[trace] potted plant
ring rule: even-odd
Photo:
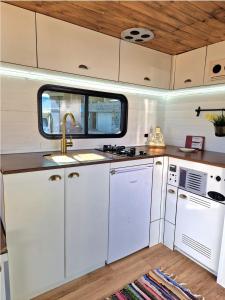
[[[225,136],[225,117],[222,112],[222,114],[221,115],[213,114],[209,114],[206,116],[207,120],[213,123],[214,125],[215,131],[215,135],[219,137],[221,137]]]

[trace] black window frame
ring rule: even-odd
[[[43,131],[42,107],[42,94],[47,91],[51,91],[67,93],[72,93],[86,96],[85,98],[84,126],[84,134],[67,134],[66,136],[67,138],[71,137],[77,139],[93,139],[93,138],[97,139],[106,138],[119,138],[123,137],[127,133],[128,113],[128,100],[124,95],[120,94],[91,90],[74,88],[70,87],[55,85],[47,84],[40,87],[37,94],[38,118],[38,128],[41,135],[47,139],[52,139],[54,140],[62,138],[62,134],[49,134]],[[120,126],[121,132],[118,134],[88,134],[88,113],[89,115],[88,106],[88,98],[89,96],[109,98],[110,99],[118,99],[121,103],[121,113]]]

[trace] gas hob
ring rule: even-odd
[[[103,147],[96,150],[107,153],[111,153],[111,154],[120,156],[135,157],[146,156],[147,154],[147,153],[141,150],[139,151],[134,147],[129,147],[113,145],[103,145]]]

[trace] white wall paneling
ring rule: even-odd
[[[199,106],[203,108],[220,108],[225,106],[225,92],[217,93],[212,93],[202,92],[202,94],[196,95],[189,95],[171,96],[165,101],[164,114],[164,119],[163,130],[165,137],[166,144],[170,145],[183,146],[185,145],[185,139],[186,135],[196,135],[205,136],[206,140],[205,149],[211,151],[221,152],[225,153],[225,139],[220,137],[216,137],[214,133],[214,125],[205,119],[206,113],[201,113],[200,117],[196,117],[195,109]]]
[[[60,142],[57,140],[49,140],[42,137],[38,130],[37,105],[37,91],[41,86],[52,82],[4,76],[1,79],[2,86],[1,93],[2,103],[1,107],[2,127],[2,140],[1,147],[2,153],[11,153],[20,152],[60,150]],[[149,131],[150,126],[154,126],[159,125],[157,111],[161,109],[163,99],[156,96],[141,96],[126,94],[128,101],[128,129],[127,133],[123,138],[109,139],[75,139],[73,149],[88,148],[94,148],[107,143],[133,145],[140,145],[145,143],[144,133]],[[72,86],[79,88],[79,86]]]
[[[115,139],[75,139],[73,149],[90,148],[94,148],[106,144],[143,145],[145,142],[144,133],[149,132],[150,126],[161,126],[165,136],[166,144],[171,145],[184,146],[186,135],[202,135],[206,137],[206,150],[225,152],[225,139],[214,136],[214,129],[212,124],[206,120],[203,113],[197,118],[194,110],[199,106],[206,108],[224,107],[225,101],[225,95],[224,91],[190,95],[184,94],[180,91],[179,95],[171,95],[166,97],[164,94],[154,95],[139,95],[121,92],[128,98],[128,129],[127,133],[123,138]],[[60,84],[49,80],[41,81],[37,79],[17,77],[2,75],[1,80],[1,133],[2,137],[1,142],[1,149],[2,153],[10,153],[36,151],[48,151],[60,149],[60,144],[58,140],[49,140],[42,137],[38,130],[37,107],[37,92],[40,87],[45,84]],[[74,84],[66,85],[81,88],[81,86]],[[102,90],[109,91],[99,87],[98,90]]]

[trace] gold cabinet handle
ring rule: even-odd
[[[82,64],[81,63],[78,67],[81,69],[88,70],[88,67],[86,65]]]
[[[179,198],[183,199],[187,199],[187,196],[185,194],[181,194],[180,193]]]
[[[172,189],[168,189],[168,193],[173,194],[175,194],[175,191]]]
[[[154,164],[158,165],[162,165],[162,162],[160,161],[158,161]]]
[[[62,179],[63,178],[59,175],[53,175],[49,177],[49,181],[58,181]]]
[[[191,83],[193,81],[190,79],[186,79],[185,81],[184,79],[184,83]]]
[[[69,174],[68,177],[69,178],[79,177],[81,175],[77,172],[73,172]]]
[[[151,81],[151,79],[150,78],[146,76],[145,78],[144,76],[144,80],[147,81]]]

